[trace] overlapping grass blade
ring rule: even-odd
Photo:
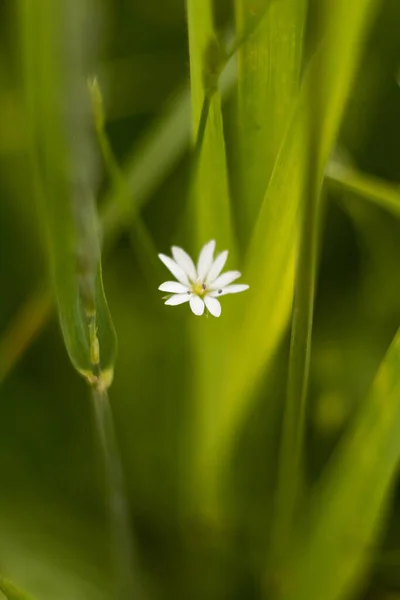
[[[85,69],[90,68],[87,59],[91,52],[91,39],[86,33],[87,3],[73,2],[63,7],[47,0],[34,7],[29,1],[20,0],[21,41],[23,50],[24,79],[37,192],[42,201],[43,215],[48,239],[52,273],[60,320],[67,351],[76,369],[91,379],[94,364],[100,361],[102,382],[107,385],[111,380],[116,351],[116,340],[103,289],[101,271],[99,233],[95,203],[97,168],[89,100],[85,82]]]
[[[105,250],[111,247],[123,230],[129,229],[131,221],[150,197],[153,192],[170,171],[174,168],[183,155],[189,144],[191,137],[191,103],[189,90],[185,88],[179,92],[163,115],[155,121],[141,139],[135,144],[131,154],[121,170],[131,197],[131,201],[128,207],[119,197],[122,193],[120,185],[114,185],[106,195],[101,216],[101,221],[104,234]],[[52,305],[48,301],[44,309],[39,305],[32,315],[30,339],[34,339],[41,327],[46,323],[50,316]],[[222,94],[230,94],[236,75],[234,60],[230,59],[222,73],[220,81]],[[28,345],[27,339],[20,346],[19,352],[15,354],[10,361],[0,355],[1,369],[1,379],[5,378]],[[18,322],[9,335],[10,339],[18,335]],[[33,301],[27,301],[30,308]]]
[[[336,600],[349,597],[365,568],[384,519],[392,483],[400,457],[400,331],[398,331],[381,365],[367,398],[361,403],[355,420],[336,449],[312,497],[312,502],[295,545],[296,549],[282,571],[285,575],[279,596],[283,600],[320,600]]]
[[[192,108],[193,135],[197,148],[193,187],[195,207],[194,211],[196,223],[195,227],[198,246],[213,238],[218,240],[224,246],[233,250],[233,242],[227,169],[220,93],[218,87],[220,74],[224,65],[224,53],[214,32],[213,3],[209,0],[187,0]]]
[[[238,159],[239,209],[241,216],[241,237],[247,239],[256,221],[284,134],[287,129],[299,88],[302,59],[303,39],[307,0],[282,0],[278,1],[252,0],[235,0],[237,35],[242,38],[260,20],[255,28],[238,50],[238,106],[237,114],[238,138]]]
[[[322,186],[325,165],[337,135],[343,112],[363,47],[363,43],[377,3],[361,0],[352,3],[350,8],[345,0],[333,3],[321,43],[314,55],[305,75],[293,120],[282,144],[262,206],[249,249],[245,276],[251,287],[247,299],[246,312],[240,325],[232,322],[233,336],[226,359],[227,367],[216,392],[220,410],[205,452],[207,459],[205,467],[210,486],[218,486],[222,461],[228,457],[246,413],[250,409],[252,395],[261,375],[268,366],[286,327],[292,303],[295,252],[299,220],[299,210],[306,170],[306,155],[305,148],[309,98],[318,73],[324,72],[320,93],[321,110],[318,160],[316,178]]]
[[[188,225],[197,243],[191,245],[197,252],[202,245],[212,239],[217,241],[219,251],[228,248],[231,256],[235,254],[231,217],[230,202],[219,81],[219,77],[225,62],[225,56],[214,31],[213,2],[209,0],[187,0],[192,108],[193,135],[195,147],[193,155],[193,175],[189,214],[191,219]],[[197,488],[196,473],[202,460],[203,440],[209,430],[212,411],[212,396],[207,392],[218,376],[218,356],[222,353],[221,342],[224,338],[216,331],[217,322],[192,322],[192,336],[194,359],[194,382],[192,431],[189,427],[190,448],[187,455],[194,458],[188,461],[189,472],[187,478],[189,494],[192,500],[197,499]]]

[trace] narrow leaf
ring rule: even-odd
[[[212,0],[187,0],[192,106],[192,118],[194,141],[198,144],[193,189],[195,208],[195,227],[198,246],[213,238],[232,250],[232,233],[226,157],[220,94],[218,89],[220,73],[224,64],[224,53],[214,32]]]
[[[90,16],[87,3],[74,1],[62,6],[46,0],[35,6],[27,0],[20,0],[21,40],[23,50],[25,90],[32,147],[32,160],[37,194],[40,198],[48,241],[51,269],[61,325],[67,350],[74,366],[81,373],[90,378],[96,361],[96,370],[101,362],[101,373],[96,373],[104,385],[110,384],[116,352],[116,338],[104,293],[101,273],[99,231],[95,201],[97,188],[98,168],[89,98],[85,83],[90,61],[92,38],[86,34]]]
[[[306,157],[305,146],[307,139],[308,101],[318,73],[326,73],[321,85],[320,98],[322,110],[320,117],[321,128],[316,179],[322,185],[325,166],[337,135],[343,112],[360,57],[365,36],[372,19],[376,2],[358,0],[349,6],[345,0],[334,3],[322,41],[309,65],[303,81],[293,120],[282,144],[262,206],[248,252],[247,267],[243,270],[250,289],[246,298],[246,311],[241,321],[237,314],[232,324],[232,340],[226,344],[225,371],[219,378],[220,385],[215,391],[215,404],[219,407],[205,442],[203,472],[207,487],[219,487],[222,466],[229,456],[246,413],[251,405],[252,393],[270,363],[285,330],[292,304],[295,252],[299,221],[299,209],[306,173]],[[335,47],[335,60],[330,56]]]
[[[353,168],[349,167],[333,162],[328,165],[326,173],[326,178],[331,184],[344,189],[370,201],[379,207],[389,212],[399,219],[400,216],[400,191],[398,186],[371,175],[363,173]]]
[[[322,597],[326,600],[336,600],[347,597],[359,580],[384,519],[387,502],[400,456],[400,333],[399,329],[383,361],[367,398],[360,404],[358,416],[354,424],[345,435],[333,455],[313,495],[311,508],[302,530],[297,539],[296,548],[289,561],[283,568],[284,577],[279,596],[283,600],[316,600]]]
[[[235,5],[238,38],[242,37],[253,28],[255,22],[260,21],[238,51],[238,108],[237,113],[238,135],[238,175],[241,219],[242,236],[247,239],[254,225],[267,188],[281,143],[293,110],[299,88],[306,6],[306,0],[281,0],[277,1],[253,0],[236,0]]]

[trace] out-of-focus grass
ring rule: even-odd
[[[370,392],[360,408],[357,418],[343,438],[331,458],[321,479],[313,493],[310,508],[306,510],[305,524],[299,538],[295,543],[289,566],[286,566],[289,580],[281,582],[282,588],[281,597],[290,599],[317,598],[324,596],[327,600],[346,596],[350,593],[371,556],[371,549],[380,530],[381,523],[388,509],[388,492],[392,492],[394,475],[399,453],[399,432],[400,418],[398,398],[400,385],[398,377],[400,354],[400,337],[398,333],[394,339],[379,370]]]
[[[32,600],[30,596],[29,596],[24,592],[18,588],[10,581],[0,576],[0,589],[8,600]]]
[[[395,129],[392,113],[385,114],[375,99],[385,100],[382,81],[395,96],[394,59],[397,38],[390,25],[400,18],[398,6],[385,2],[376,25],[373,18],[378,2],[273,2],[187,2],[188,50],[184,4],[171,0],[155,9],[141,0],[128,4],[117,1],[108,3],[103,53],[110,71],[125,53],[152,65],[147,53],[155,53],[179,80],[190,75],[191,94],[184,88],[159,115],[127,114],[119,121],[107,120],[117,88],[104,86],[106,120],[97,132],[106,167],[99,187],[105,251],[105,286],[119,337],[118,367],[111,395],[127,479],[131,512],[140,552],[139,565],[157,598],[320,598],[328,583],[330,598],[351,598],[366,568],[366,550],[376,545],[398,456],[395,410],[397,345],[394,341],[370,394],[366,394],[377,367],[399,324],[395,277],[399,224],[380,212],[382,208],[398,216],[396,186],[378,178],[393,177],[391,148],[376,150],[373,141],[383,122]],[[37,509],[27,498],[38,495],[57,521],[91,521],[87,528],[75,529],[67,552],[81,556],[79,540],[96,530],[100,538],[85,544],[79,577],[69,579],[63,567],[57,582],[49,577],[47,589],[37,572],[48,573],[49,559],[40,540],[29,539],[29,547],[37,548],[37,562],[23,571],[31,552],[20,548],[0,564],[0,570],[44,598],[62,598],[97,585],[98,597],[111,597],[108,572],[103,579],[90,569],[91,560],[98,562],[97,546],[107,549],[105,487],[97,480],[93,437],[83,389],[67,365],[54,328],[28,348],[36,327],[48,310],[48,305],[28,302],[28,315],[10,328],[11,318],[42,272],[41,260],[58,257],[58,294],[64,297],[70,331],[86,321],[70,315],[71,307],[82,292],[77,284],[76,259],[99,249],[94,212],[83,229],[69,212],[70,193],[59,181],[73,180],[74,170],[65,169],[65,153],[71,152],[74,168],[93,175],[86,135],[92,116],[84,111],[88,95],[75,105],[70,92],[85,89],[87,77],[101,70],[98,64],[84,67],[75,36],[68,39],[50,23],[52,10],[27,13],[25,38],[6,35],[1,43],[2,84],[0,88],[0,120],[6,120],[5,107],[11,92],[27,132],[17,126],[1,146],[0,257],[7,256],[0,320],[8,332],[3,339],[0,458],[5,498],[24,493],[33,530]],[[211,236],[232,252],[228,268],[240,267],[250,290],[239,297],[225,298],[221,319],[197,319],[187,310],[164,308],[155,288],[162,271],[154,256],[176,242],[196,253]],[[28,219],[34,182],[26,156],[34,150],[46,167],[47,218],[53,234],[53,250],[39,247],[34,218]],[[338,139],[354,160],[354,168],[328,169],[326,222],[317,246],[318,198],[329,156]],[[290,384],[293,427],[285,427],[289,461],[281,461],[279,440],[288,377],[285,338],[295,286],[295,294]],[[149,113],[165,103],[155,95],[162,85],[140,70],[141,98],[153,96]],[[226,26],[234,30],[236,54],[223,73]],[[291,522],[281,546],[282,529],[276,526],[286,509],[276,490],[286,490]],[[31,110],[21,102],[20,61],[23,46]],[[314,324],[315,347],[310,346],[316,262],[320,263]],[[131,82],[120,81],[125,106],[137,107]],[[95,9],[86,43],[101,39]],[[70,11],[70,31],[78,32],[82,5]],[[70,115],[66,147],[56,115]],[[5,541],[17,530],[18,511],[3,510],[11,518]],[[359,528],[348,560],[347,536],[356,521]],[[4,380],[21,348],[28,351],[10,378]],[[92,368],[90,331],[82,352]],[[367,446],[376,446],[376,460],[363,462]],[[18,24],[17,14],[7,7],[4,23]],[[353,420],[334,453],[330,454],[348,419]],[[368,512],[359,504],[373,486]],[[232,92],[227,106],[220,105],[226,85]],[[352,119],[342,119],[349,100]],[[82,80],[70,77],[80,64]],[[175,87],[165,76],[166,95]],[[277,464],[286,464],[276,482]],[[66,63],[55,68],[62,55]]]

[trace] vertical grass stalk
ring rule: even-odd
[[[276,504],[275,540],[273,545],[280,549],[287,542],[296,513],[304,479],[304,446],[306,426],[306,409],[309,375],[316,274],[318,246],[318,233],[320,218],[320,191],[318,183],[313,176],[313,162],[309,160],[308,180],[305,188],[304,203],[301,212],[300,236],[295,281],[295,289],[293,306],[286,405],[284,412]],[[312,155],[311,149],[316,147],[311,139],[308,148],[310,160]]]
[[[303,135],[305,159],[305,177],[299,215],[299,236],[296,265],[292,319],[286,404],[284,411],[276,500],[276,519],[274,525],[273,551],[278,561],[288,542],[301,498],[304,482],[306,417],[313,319],[321,205],[320,197],[322,182],[320,174],[323,168],[320,138],[323,118],[322,95],[317,85],[307,88],[307,101],[305,109],[306,126]],[[318,63],[314,73],[315,83],[320,79],[322,63]]]
[[[116,584],[115,596],[116,600],[139,600],[143,598],[142,586],[136,574],[140,572],[137,566],[136,552],[134,548],[125,481],[114,428],[113,418],[106,385],[103,385],[101,376],[100,351],[97,335],[96,319],[94,315],[88,318],[91,344],[91,357],[93,377],[91,385],[96,427],[104,464],[110,514],[111,545],[114,564]]]

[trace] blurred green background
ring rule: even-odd
[[[115,242],[103,258],[104,283],[118,338],[119,350],[114,381],[110,393],[141,564],[156,598],[224,598],[229,578],[227,598],[261,599],[261,588],[248,565],[262,562],[265,501],[272,494],[271,484],[263,476],[263,456],[276,442],[271,436],[271,421],[261,388],[238,445],[238,457],[234,467],[238,524],[235,543],[226,549],[222,531],[211,531],[195,517],[182,514],[182,477],[185,453],[185,424],[191,409],[189,310],[164,308],[157,286],[168,277],[151,253],[144,255],[137,229],[128,225],[116,234]],[[112,574],[104,478],[87,385],[75,374],[65,351],[57,320],[53,313],[3,379],[0,388],[0,571],[44,599],[99,599],[112,597]],[[307,444],[310,480],[316,479],[353,412],[368,390],[378,366],[400,322],[400,223],[395,217],[354,194],[328,182],[323,189],[327,199],[320,258],[313,338]],[[188,38],[184,0],[104,0],[101,19],[90,24],[88,35],[100,35],[99,61],[95,68],[103,92],[109,138],[117,158],[124,163],[189,83]],[[1,0],[0,11],[0,360],[6,365],[15,343],[25,336],[32,315],[40,311],[41,295],[48,279],[45,248],[29,171],[25,115],[21,94],[21,74],[17,16],[14,0]],[[385,0],[368,40],[341,130],[336,153],[364,172],[400,184],[400,1]],[[181,224],[189,194],[190,163],[188,148],[157,182],[140,213],[158,252],[168,253],[170,244],[182,243]],[[377,554],[359,598],[400,599],[400,514],[395,501],[381,554]],[[268,385],[284,397],[288,347],[287,338],[277,355]],[[234,16],[230,1],[218,0],[216,13],[221,30],[229,30]],[[224,103],[229,154],[234,96]],[[13,328],[26,302],[28,310],[21,332]],[[102,198],[110,184],[104,173],[101,183]]]

